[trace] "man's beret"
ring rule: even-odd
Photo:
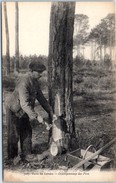
[[[32,61],[29,65],[29,69],[32,71],[42,72],[46,70],[46,68],[44,64],[39,61]]]

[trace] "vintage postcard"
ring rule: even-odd
[[[116,182],[116,55],[115,10],[115,4],[113,1],[105,2],[80,2],[76,1],[68,2],[11,2],[3,1],[2,4],[2,91],[3,101],[2,99],[3,113],[2,129],[3,135],[3,181],[28,182],[59,182],[63,181],[72,182],[84,181],[101,182]]]

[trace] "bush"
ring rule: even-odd
[[[75,69],[81,70],[79,69],[85,69],[89,68],[89,70],[92,66],[92,62],[91,61],[86,59],[82,56],[76,56],[78,57],[74,58],[73,62],[74,71],[75,73]]]
[[[84,63],[84,57],[82,56],[76,56],[76,58],[74,58],[73,62],[74,60],[74,66],[78,67],[82,67]]]
[[[112,62],[110,57],[107,53],[104,58],[104,65],[107,67],[111,67],[112,66]]]
[[[15,87],[16,82],[16,78],[12,77],[11,77],[5,76],[7,77],[2,78],[2,82],[3,88],[4,88],[8,91],[13,91]]]

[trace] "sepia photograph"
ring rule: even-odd
[[[103,2],[82,2],[78,1],[50,2],[22,2],[18,1],[14,2],[3,1],[1,4],[2,8],[2,135],[3,181],[28,182],[57,182],[65,181],[70,182],[81,181],[99,181],[110,182],[116,181],[116,58],[115,1]]]

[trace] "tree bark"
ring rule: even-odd
[[[15,71],[19,72],[19,13],[18,2],[15,2],[15,68],[14,66]]]
[[[4,2],[4,10],[5,24],[6,38],[6,75],[9,75],[10,73],[10,57],[9,44],[9,34],[8,23],[7,10],[6,2]]]
[[[73,50],[73,33],[75,5],[75,2],[53,2],[52,5],[51,9],[50,28],[50,32],[49,51],[48,68],[49,98],[50,105],[52,106],[54,112],[57,113],[56,104],[56,96],[60,97],[59,98],[58,107],[60,111],[59,114],[65,117],[68,131],[72,137],[73,136],[75,135],[74,117],[73,104],[73,82],[72,80],[73,62],[72,54]]]

